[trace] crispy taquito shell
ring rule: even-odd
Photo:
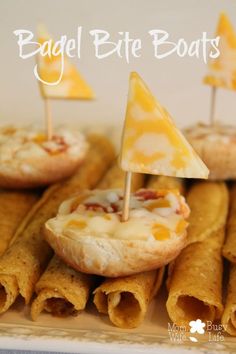
[[[224,312],[221,320],[224,327],[227,332],[232,335],[236,337],[236,184],[234,183],[231,189],[230,196],[230,210],[226,230],[226,240],[223,249],[223,253],[224,257],[228,259],[232,263],[230,264],[229,279],[227,289],[226,301],[225,306]]]
[[[161,176],[155,177],[157,176],[153,176],[149,179],[148,184],[149,188],[164,189],[175,189],[179,190],[180,194],[184,195],[185,193],[185,186],[184,179],[176,177],[165,176]]]
[[[226,331],[231,335],[236,336],[236,265],[231,263],[230,268],[229,281],[227,289],[227,294],[225,306],[221,321],[224,326],[225,331]]]
[[[230,209],[226,232],[226,238],[225,243],[223,247],[223,253],[224,257],[228,259],[231,263],[236,263],[236,183],[233,184],[230,194]]]
[[[39,198],[39,194],[35,192],[20,191],[4,190],[0,190],[0,256],[4,253],[8,246],[16,237],[21,231],[23,225],[27,224],[28,219],[27,215],[33,206]]]
[[[221,182],[196,182],[190,189],[187,195],[187,202],[189,206],[191,211],[189,219],[189,223],[187,241],[188,244],[205,240],[211,237],[212,233],[220,229],[225,226],[228,211],[228,207],[229,199],[228,190],[225,183]]]
[[[134,328],[141,324],[144,318],[151,301],[158,291],[161,285],[164,271],[164,267],[160,268],[161,269],[136,274],[130,276],[113,279],[114,278],[108,278],[95,290],[94,303],[98,311],[104,314],[108,314],[111,321],[115,326],[122,328]]]
[[[89,296],[90,290],[93,285],[95,278],[91,276],[77,272],[63,262],[55,255],[50,262],[47,268],[36,285],[35,290],[37,295],[31,306],[31,316],[33,320],[36,320],[39,314],[44,310],[56,316],[60,316],[64,317],[77,314],[77,312],[85,308]]]
[[[89,140],[90,144],[90,148],[84,162],[79,169],[71,178],[66,181],[50,187],[39,201],[32,218],[26,226],[21,235],[8,249],[0,260],[0,313],[5,312],[12,304],[20,293],[27,304],[30,301],[35,285],[46,266],[52,254],[51,249],[42,236],[41,229],[45,222],[50,218],[56,215],[58,208],[62,201],[81,189],[94,187],[114,158],[114,151],[112,146],[107,138],[100,136],[90,136]]]

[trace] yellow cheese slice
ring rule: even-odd
[[[227,15],[223,13],[220,16],[216,33],[217,36],[220,36],[220,41],[219,45],[220,55],[217,59],[211,59],[208,63],[208,74],[205,76],[204,81],[207,84],[217,87],[221,87],[229,89],[236,90],[236,34],[232,25]]]
[[[177,129],[168,113],[153,96],[145,84],[137,73],[131,73],[127,107],[126,116],[124,126],[121,151],[120,156],[120,165],[123,170],[134,172],[192,178],[207,178],[209,172],[206,166],[195,152],[179,130]]]
[[[68,59],[65,54],[63,59],[61,54],[55,55],[38,55],[37,61],[38,65],[38,73],[43,82],[39,81],[42,95],[45,98],[77,99],[92,99],[94,96],[93,92],[89,85],[83,79],[77,69]],[[47,41],[51,41],[52,46],[55,44],[50,36],[44,28],[45,27],[40,26],[38,30],[38,41],[41,45]],[[63,74],[60,81],[55,86],[50,84],[59,81],[61,75],[62,69],[62,61],[64,58],[64,67]]]

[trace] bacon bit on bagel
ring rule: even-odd
[[[86,203],[85,202],[84,206],[87,210],[94,211],[102,211],[107,213],[107,207],[104,206],[98,203],[88,203],[90,202]]]
[[[113,203],[108,206],[107,207],[102,205],[98,203],[85,203],[84,206],[87,210],[94,211],[102,211],[106,213],[116,213],[118,211],[118,207],[117,205]]]
[[[157,192],[153,190],[148,190],[142,189],[135,193],[135,196],[138,197],[139,200],[146,200],[157,199],[158,197]]]
[[[43,149],[49,153],[49,154],[54,155],[64,152],[68,149],[68,144],[67,144],[62,136],[54,135],[51,140],[53,143],[54,141],[56,145],[55,146],[45,145],[47,144],[42,144],[42,147],[45,148]]]

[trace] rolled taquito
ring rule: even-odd
[[[213,232],[225,227],[226,220],[228,212],[229,196],[228,190],[225,183],[197,182],[192,187],[189,192],[187,196],[187,202],[190,207],[191,213],[190,212],[189,222],[187,242],[188,244],[201,241],[206,240],[211,236]],[[222,244],[219,245],[222,247]]]
[[[183,326],[188,326],[191,320],[201,319],[203,321],[213,321],[220,318],[223,310],[222,299],[222,278],[223,270],[221,253],[224,240],[224,229],[226,221],[228,206],[228,191],[225,183],[203,182],[195,184],[190,190],[187,196],[187,201],[190,207],[191,212],[189,220],[188,239],[188,245],[171,265],[167,284],[169,291],[168,299],[166,304],[168,313],[171,319],[175,324]]]
[[[231,335],[236,336],[236,265],[232,263],[231,262],[230,269],[229,278],[229,282],[227,288],[227,293],[224,311],[222,317],[221,321],[225,331],[229,333]]]
[[[44,240],[41,233],[41,229],[45,222],[56,214],[59,206],[63,200],[82,189],[87,188],[92,188],[102,176],[114,158],[114,151],[112,146],[107,138],[100,136],[92,136],[89,138],[90,148],[85,160],[76,173],[66,181],[58,184],[49,188],[38,202],[38,206],[25,228],[17,239],[8,249],[0,260],[0,313],[4,312],[12,305],[19,294],[23,297],[26,303],[29,303],[34,290],[35,285],[50,259],[52,252],[49,246]]]
[[[164,271],[164,266],[162,268],[125,277],[115,278],[107,278],[94,292],[94,303],[97,309],[100,313],[107,314],[114,325],[121,328],[135,328],[143,321],[152,298],[156,295],[161,285]]]
[[[228,220],[227,225],[226,239],[223,248],[223,253],[224,257],[228,259],[231,263],[236,263],[236,182],[232,187],[230,193],[230,211]]]
[[[115,326],[123,328],[135,328],[143,321],[149,305],[153,297],[157,294],[162,282],[164,271],[164,267],[156,270],[136,274],[131,276],[121,277],[115,279],[107,278],[94,292],[94,303],[98,311],[101,313],[109,315],[110,320]],[[159,187],[159,181],[157,176],[151,179],[148,185],[149,188],[158,189]]]
[[[161,176],[155,177],[157,176],[153,176],[149,178],[148,184],[151,189],[153,184],[154,188],[161,189],[175,189],[179,190],[180,194],[184,195],[185,193],[185,186],[184,179],[176,177],[165,176]]]
[[[22,225],[27,223],[27,215],[34,205],[39,198],[39,194],[35,192],[6,190],[0,190],[0,256],[4,253],[8,246],[16,237],[20,232]]]
[[[31,305],[31,316],[33,320],[36,320],[41,312],[44,311],[48,312],[55,316],[62,317],[66,317],[72,315],[76,315],[79,311],[84,309],[88,300],[91,288],[95,281],[95,277],[77,272],[63,262],[55,255],[54,255],[42,276],[40,278],[35,287],[36,296]]]
[[[85,308],[90,293],[96,284],[96,278],[91,275],[86,275],[76,271],[67,265],[55,255],[54,256],[45,271],[37,283],[35,288],[36,296],[31,307],[31,316],[34,321],[42,311],[46,311],[56,316],[66,316],[76,314]],[[124,173],[115,162],[107,172],[97,187],[98,189],[119,188],[123,188]],[[143,186],[143,175],[139,174],[134,174],[132,180],[132,188],[135,190]]]
[[[223,249],[223,255],[231,262],[230,267],[229,273],[229,277],[227,289],[225,306],[221,321],[224,326],[224,328],[230,335],[236,336],[236,184],[234,183],[231,189],[230,194],[230,208],[229,215],[227,223],[226,232],[226,240]]]

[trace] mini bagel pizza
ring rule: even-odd
[[[214,180],[219,180],[236,179],[236,127],[233,126],[220,124],[208,125],[201,123],[196,125],[188,128],[184,132],[186,137],[196,151],[208,167],[210,172],[209,179]]]
[[[0,128],[0,187],[13,188],[29,188],[46,185],[53,183],[71,175],[84,158],[88,147],[85,137],[79,131],[72,131],[66,128],[60,128],[56,130],[51,140],[47,140],[45,133],[32,127],[16,128],[12,126]]]
[[[187,223],[186,219],[189,214],[189,209],[184,199],[177,190],[165,190],[143,189],[131,194],[129,219],[123,223],[121,219],[122,215],[123,195],[122,190],[101,190],[87,191],[62,203],[57,216],[47,221],[45,225],[45,237],[58,256],[75,269],[82,272],[110,277],[123,276],[158,268],[168,263],[176,257],[185,245]]]

